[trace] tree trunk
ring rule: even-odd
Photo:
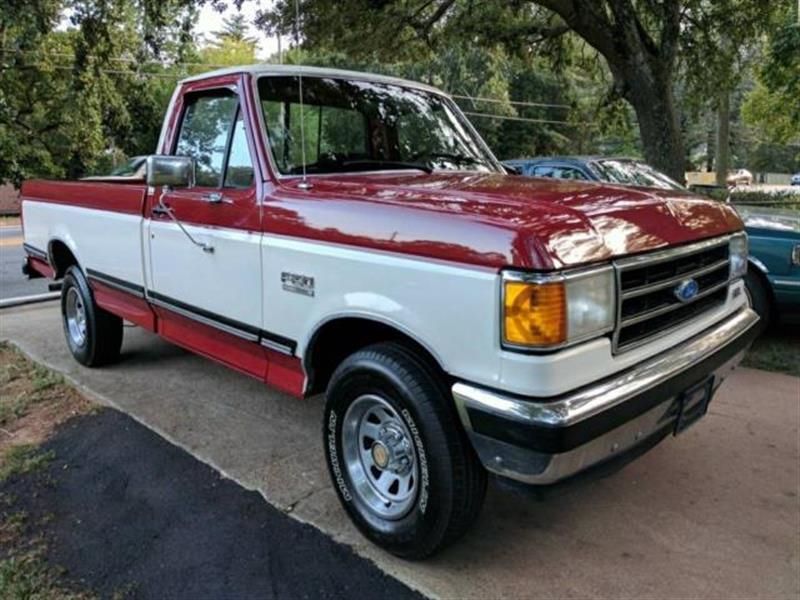
[[[716,152],[715,153],[716,143],[715,139],[716,135],[716,112],[710,112],[708,118],[708,126],[706,138],[706,146],[705,171],[709,173],[713,171]]]
[[[716,147],[716,184],[724,187],[727,183],[727,179],[730,163],[730,155],[729,134],[730,128],[730,94],[726,91],[720,95],[718,110],[717,140]]]
[[[631,73],[630,69],[626,74],[623,96],[634,108],[639,126],[645,159],[651,165],[680,183],[685,183],[685,155],[683,138],[680,128],[678,114],[674,103],[671,77],[655,75],[647,70],[639,68],[637,73]]]

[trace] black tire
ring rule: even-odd
[[[459,423],[446,383],[434,368],[408,348],[397,343],[380,343],[352,354],[336,369],[327,389],[323,433],[328,468],[339,499],[354,523],[368,539],[395,555],[409,559],[424,558],[452,543],[467,531],[480,512],[486,490],[487,476]],[[405,426],[416,454],[414,459],[419,469],[416,490],[407,513],[390,519],[376,513],[355,487],[345,456],[342,433],[346,414],[353,403],[366,396],[378,396],[390,406]]]
[[[67,270],[63,280],[61,302],[62,322],[67,344],[74,358],[80,363],[88,367],[96,367],[110,364],[118,360],[123,337],[123,323],[121,318],[100,308],[95,302],[93,294],[84,274],[78,266],[71,266]],[[73,300],[79,303],[85,316],[82,340],[71,332],[67,315],[68,305]]]
[[[772,316],[772,299],[770,293],[765,284],[762,277],[759,273],[753,272],[752,264],[744,278],[746,290],[750,304],[754,311],[759,315],[760,319],[759,327],[762,331],[768,328],[771,322]]]

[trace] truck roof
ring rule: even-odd
[[[202,73],[183,79],[180,83],[196,81],[222,75],[241,73],[246,73],[254,75],[273,75],[294,76],[299,75],[311,77],[327,77],[351,79],[392,84],[421,89],[443,95],[447,93],[432,86],[422,83],[391,76],[357,71],[297,65],[284,65],[264,63],[228,67]]]

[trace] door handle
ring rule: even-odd
[[[225,198],[221,192],[211,192],[203,195],[202,198],[203,200],[211,204],[220,204],[225,202]]]

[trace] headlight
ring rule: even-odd
[[[603,334],[613,329],[616,308],[614,275],[611,266],[552,275],[505,273],[503,284],[503,344],[508,347],[537,348],[552,348]]]
[[[793,265],[800,265],[800,244],[795,244],[793,248],[792,253],[791,261]]]
[[[734,279],[742,277],[746,274],[747,270],[748,242],[746,233],[740,233],[731,237],[729,244],[730,266],[730,278]]]

